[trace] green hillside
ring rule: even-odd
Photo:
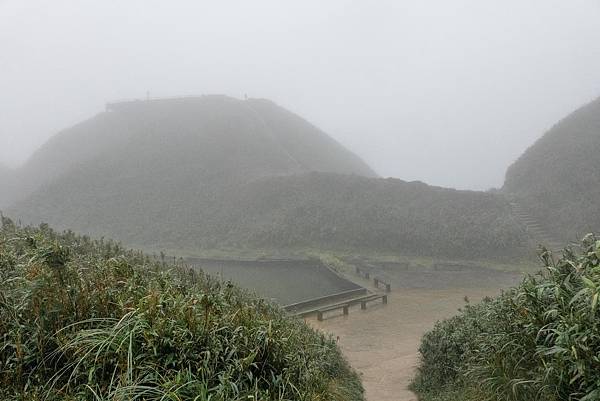
[[[280,247],[306,246],[345,250],[384,251],[402,254],[474,258],[485,257],[520,256],[526,241],[522,228],[513,220],[508,203],[501,197],[491,194],[434,187],[418,182],[406,182],[396,179],[373,179],[355,176],[314,173],[300,176],[264,179],[242,187],[219,216],[231,228],[221,240],[231,238],[258,246],[274,245]]]
[[[11,169],[0,163],[0,209],[7,206],[11,200],[11,196],[15,190],[15,172]]]
[[[191,185],[177,186],[175,182],[166,182],[157,174],[142,174],[129,177],[119,175],[126,171],[117,163],[105,169],[96,164],[63,178],[20,205],[20,216],[27,221],[44,220],[61,228],[71,228],[96,235],[111,236],[139,246],[173,249],[220,249],[234,247],[261,249],[312,249],[353,251],[383,251],[399,254],[440,256],[466,258],[502,258],[522,256],[526,251],[527,241],[523,230],[512,216],[507,201],[499,195],[431,187],[421,183],[411,183],[390,179],[376,179],[346,175],[315,173],[293,176],[264,178],[228,188],[217,184],[204,184],[205,191],[195,191]]]
[[[142,163],[157,164],[156,171],[188,175],[197,180],[264,176],[314,171],[323,171],[374,176],[374,172],[361,160],[307,121],[267,100],[251,99],[244,101],[220,95],[208,95],[199,97],[117,103],[112,105],[109,110],[59,133],[42,146],[18,172],[21,184],[16,198],[22,197],[87,162],[125,162],[121,158],[131,159],[126,167],[137,168]]]
[[[514,196],[516,200],[550,232],[557,238],[564,240],[573,240],[590,231],[597,231],[600,227],[600,208],[598,202],[600,195],[600,99],[598,99],[572,113],[553,127],[521,156],[508,170],[503,191]]]
[[[523,230],[510,214],[508,202],[501,195],[430,187],[424,184],[377,178],[365,164],[332,139],[299,117],[265,100],[241,101],[224,97],[209,97],[128,103],[111,106],[113,111],[106,112],[55,137],[36,154],[21,172],[25,178],[49,165],[45,183],[9,209],[10,214],[35,224],[44,221],[58,228],[114,238],[136,246],[177,250],[224,249],[306,249],[380,251],[401,254],[471,258],[475,257],[512,258],[525,255],[527,240]]]
[[[0,232],[0,332],[3,338],[0,353],[0,399],[41,401],[76,400],[189,400],[206,401],[253,400],[360,401],[364,399],[361,383],[342,356],[334,340],[310,328],[302,321],[287,317],[281,309],[247,294],[229,283],[221,283],[192,270],[155,261],[139,252],[126,250],[113,241],[95,241],[69,233],[58,234],[45,226],[38,229],[17,227],[8,219],[3,217]]]

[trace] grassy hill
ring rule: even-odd
[[[513,218],[507,201],[499,195],[431,187],[421,183],[407,183],[400,180],[371,178],[325,173],[263,178],[232,187],[205,184],[206,191],[195,192],[192,186],[179,188],[153,174],[113,179],[123,171],[117,164],[112,170],[99,169],[97,164],[64,177],[20,205],[20,215],[25,221],[44,220],[62,229],[71,228],[99,236],[113,236],[128,243],[151,248],[182,249],[212,249],[237,248],[293,250],[312,249],[347,251],[383,251],[388,253],[466,258],[502,258],[523,256],[527,242],[523,229]]]
[[[573,240],[590,231],[597,231],[600,227],[600,208],[598,202],[600,194],[600,100],[599,98],[569,115],[553,127],[533,145],[508,169],[503,191],[514,196],[529,213],[534,216],[556,237],[565,240]]]
[[[41,148],[20,173],[34,191],[8,209],[9,213],[31,223],[47,222],[58,228],[114,238],[133,245],[156,249],[219,249],[228,248],[361,250],[448,257],[516,257],[524,255],[527,243],[523,230],[510,214],[508,203],[501,195],[430,187],[425,184],[378,178],[361,160],[306,121],[266,100],[242,101],[220,96],[208,96],[200,98],[136,102],[114,105],[113,109],[60,134]]]
[[[0,165],[0,208],[8,206],[10,199],[12,193],[14,193],[14,184],[15,186],[14,177],[14,171],[11,169],[1,164]]]
[[[374,176],[375,174],[364,162],[310,123],[267,100],[251,99],[243,101],[221,95],[211,95],[202,97],[128,102],[115,104],[107,111],[57,134],[41,147],[18,172],[22,184],[16,197],[22,197],[88,162],[124,162],[123,158],[132,159],[122,167],[137,168],[143,163],[157,164],[154,172],[187,174],[199,179],[216,179],[286,174],[313,171],[324,171]]]
[[[139,252],[127,250],[112,241],[96,241],[70,233],[58,234],[45,226],[38,228],[19,228],[3,216],[0,232],[0,332],[3,338],[0,353],[0,399],[5,400],[57,401],[62,400],[195,400],[199,401],[258,400],[305,400],[360,401],[364,399],[362,387],[357,375],[350,369],[333,340],[311,329],[301,321],[289,318],[277,307],[254,297],[227,283],[220,283],[196,271],[155,261]]]
[[[460,257],[468,258],[514,256],[520,255],[526,242],[522,229],[512,218],[509,206],[503,198],[496,195],[472,191],[463,191],[429,186],[419,182],[407,182],[396,179],[376,179],[354,176],[318,173],[291,177],[281,177],[259,180],[240,188],[237,197],[232,197],[216,220],[225,222],[230,228],[219,241],[234,240],[260,247],[269,245],[284,248],[298,246],[344,250],[396,252],[397,254]]]
[[[0,208],[6,205],[7,200],[8,202],[7,195],[9,193],[8,186],[9,186],[8,182],[10,175],[10,171],[7,167],[0,163]]]

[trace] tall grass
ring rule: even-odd
[[[545,269],[539,276],[529,276],[518,286],[494,299],[487,299],[476,305],[467,305],[458,316],[438,323],[423,339],[420,349],[422,360],[418,375],[413,385],[425,400],[443,400],[449,394],[455,393],[467,400],[550,400],[578,400],[585,401],[600,400],[600,241],[590,234],[584,238],[580,246],[566,249],[557,261],[544,249],[540,255]]]
[[[126,250],[112,241],[96,241],[69,233],[57,234],[46,226],[34,229],[16,227],[8,218],[3,218],[0,242],[0,400],[194,400],[198,401],[253,400],[363,400],[363,390],[357,375],[349,368],[332,339],[314,331],[300,321],[289,318],[277,307],[247,294],[230,284],[218,282],[199,272],[153,260],[142,253]]]

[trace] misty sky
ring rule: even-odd
[[[460,188],[483,189],[501,185],[506,167],[552,124],[583,104],[600,95],[600,0],[550,0],[328,1],[273,1],[27,0],[0,0],[0,162],[17,167],[44,141],[59,130],[102,111],[107,100],[153,96],[197,95],[210,93],[269,98],[308,119],[364,158],[380,175]]]

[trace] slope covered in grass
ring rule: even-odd
[[[265,179],[240,188],[236,197],[232,199],[218,219],[227,222],[230,229],[221,240],[225,241],[227,237],[256,246],[271,244],[278,247],[302,246],[311,248],[324,247],[337,250],[370,250],[412,255],[425,255],[472,258],[519,256],[523,255],[526,238],[522,229],[511,215],[510,207],[503,197],[487,193],[433,187],[419,182],[407,182],[396,179],[374,179],[355,176],[315,173],[300,176]]]
[[[494,194],[446,189],[391,179],[377,179],[346,175],[318,173],[259,179],[231,188],[195,193],[189,188],[170,188],[168,183],[153,182],[152,174],[145,178],[114,180],[114,173],[95,170],[69,176],[68,180],[57,182],[53,188],[39,193],[39,197],[23,203],[18,210],[26,210],[19,214],[27,221],[35,220],[36,216],[49,216],[45,221],[62,229],[72,228],[99,236],[115,237],[130,244],[171,249],[196,249],[237,248],[291,250],[314,249],[341,251],[366,251],[465,258],[507,258],[523,256],[527,242],[524,231],[511,215],[509,205],[503,197]]]
[[[18,228],[9,220],[3,217],[0,235],[0,395],[1,400],[249,400],[363,400],[362,388],[358,377],[348,366],[333,340],[312,330],[300,321],[286,317],[280,309],[245,293],[230,284],[217,282],[206,276],[184,268],[153,261],[139,252],[128,251],[111,241],[95,241],[69,233],[58,234],[44,226],[39,229]]]
[[[556,237],[565,240],[573,240],[590,231],[600,230],[600,208],[598,202],[600,195],[600,99],[597,99],[569,115],[553,127],[521,156],[507,171],[504,192],[511,194]]]
[[[11,169],[4,165],[0,163],[0,208],[7,207],[14,189],[13,187],[14,183],[14,173]]]
[[[144,101],[112,105],[112,109],[55,136],[19,171],[23,193],[37,188],[7,210],[26,223],[38,224],[43,221],[59,229],[71,229],[81,233],[108,237],[149,249],[209,250],[230,248],[279,249],[358,250],[432,256],[509,258],[524,255],[527,242],[523,230],[511,216],[508,204],[502,196],[486,193],[450,190],[396,180],[376,178],[370,168],[332,139],[301,118],[267,100],[242,101],[221,96]]]
[[[544,269],[542,276],[527,278],[517,287],[494,299],[488,299],[479,304],[467,307],[456,317],[438,323],[435,328],[424,336],[420,349],[422,361],[414,387],[425,401],[460,400],[470,401],[491,400],[540,401],[600,400],[600,359],[598,355],[600,348],[600,240],[589,234],[583,241],[580,249],[565,251],[564,256],[555,262],[548,253],[542,254]]]
[[[85,168],[104,170],[112,166],[120,173],[113,179],[152,175],[158,180],[169,180],[171,187],[201,189],[204,184],[218,181],[221,186],[235,185],[240,179],[245,180],[262,176],[289,174],[312,171],[323,171],[372,176],[376,175],[363,161],[309,122],[267,100],[251,99],[244,101],[220,95],[208,95],[200,97],[128,102],[114,105],[107,111],[60,132],[43,145],[18,172],[21,183],[18,197],[22,197],[64,175]]]

